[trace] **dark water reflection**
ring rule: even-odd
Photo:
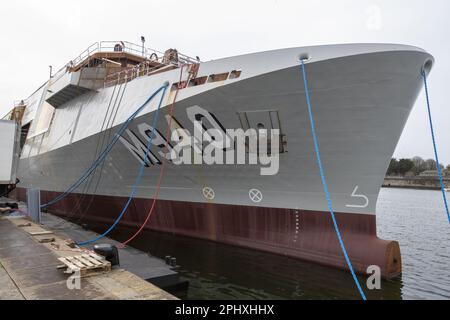
[[[359,295],[349,272],[342,271],[272,254],[200,240],[155,232],[144,232],[131,244],[137,248],[163,258],[167,255],[176,256],[180,275],[191,283],[187,299],[359,299]],[[381,290],[365,290],[368,299],[434,299],[450,298],[450,277],[448,244],[450,239],[450,228],[441,209],[442,201],[439,192],[391,189],[383,189],[380,196],[377,215],[378,231],[381,238],[400,240],[403,262],[403,275],[399,280],[383,281]],[[117,230],[113,236],[119,240],[124,239],[130,234],[130,230]],[[360,281],[365,288],[366,277],[360,277]]]
[[[147,232],[132,245],[162,258],[167,255],[175,256],[180,267],[179,271],[182,277],[189,280],[190,284],[188,299],[343,299],[357,299],[358,295],[350,275],[346,272],[332,269],[281,256],[205,241],[153,232]],[[401,281],[383,282],[384,290],[368,293],[369,297],[375,299],[400,299]]]

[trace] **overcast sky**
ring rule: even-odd
[[[94,42],[102,40],[126,40],[139,43],[141,35],[145,36],[149,47],[162,50],[172,47],[192,56],[198,55],[205,60],[258,51],[288,47],[340,43],[365,42],[383,42],[409,44],[424,48],[435,57],[436,62],[429,80],[431,100],[441,162],[450,163],[450,109],[448,103],[448,76],[450,72],[450,1],[446,0],[294,0],[269,0],[247,1],[241,0],[161,1],[45,0],[2,1],[0,12],[1,57],[0,68],[0,116],[4,115],[11,107],[14,100],[27,97],[48,78],[48,65],[58,69]],[[418,99],[395,152],[395,157],[411,157],[416,155],[432,159],[433,153],[424,98],[422,93]]]

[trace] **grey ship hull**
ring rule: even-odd
[[[251,128],[262,122],[269,128],[279,126],[287,141],[284,152],[280,154],[279,173],[271,176],[260,176],[260,165],[181,165],[167,164],[155,211],[146,228],[197,237],[284,254],[342,268],[346,266],[331,224],[316,162],[300,67],[297,62],[290,65],[192,94],[181,95],[175,106],[173,117],[187,129],[192,130],[192,123],[187,116],[187,109],[195,105],[212,114],[226,128],[242,128],[239,114],[247,113]],[[378,50],[315,60],[313,55],[307,66],[311,98],[322,159],[333,202],[348,250],[357,271],[364,272],[368,265],[378,264],[386,277],[398,274],[402,268],[398,242],[379,240],[376,235],[375,210],[377,198],[389,162],[421,87],[420,70],[432,56],[414,47],[382,47]],[[124,97],[134,108],[119,107],[117,122],[108,130],[96,132],[90,124],[102,121],[107,115],[98,103],[99,98],[88,96],[102,94],[103,105],[112,94],[111,87],[99,93],[89,93],[57,109],[54,121],[58,121],[58,113],[72,116],[71,126],[63,126],[62,115],[56,127],[61,128],[58,133],[50,131],[39,143],[30,141],[20,160],[21,182],[19,192],[23,197],[23,188],[36,187],[42,190],[43,203],[65,190],[90,166],[101,141],[116,132],[123,118],[136,109],[139,99],[132,101],[127,97],[139,92],[141,98],[149,95],[162,83],[139,78],[127,84]],[[104,223],[106,228],[116,218],[129,195],[140,165],[133,153],[120,141],[88,184],[82,185],[76,192],[48,209],[70,218]],[[142,223],[155,195],[161,165],[157,163],[146,168],[134,202],[122,221],[123,226],[136,227]],[[137,118],[129,126],[130,133],[145,143],[147,137],[141,133],[139,125],[152,123],[155,112],[155,104]],[[168,106],[173,98],[173,91],[165,101],[157,127],[163,136],[167,129]],[[276,110],[280,123],[275,126],[266,118],[269,110]],[[261,192],[256,201],[248,192],[254,188]],[[162,161],[159,146],[152,146],[153,153]],[[214,198],[205,195],[204,187],[214,190]],[[174,72],[171,76],[173,83],[180,73]],[[237,66],[245,72],[245,64]],[[124,135],[132,143],[130,135]]]

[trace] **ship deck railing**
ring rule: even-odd
[[[28,104],[28,99],[23,99],[25,100],[17,100],[13,102],[13,108],[5,115],[0,119],[4,120],[14,120],[18,122],[22,119],[25,109]]]
[[[137,77],[148,75],[162,71],[166,71],[177,67],[181,64],[187,64],[198,63],[198,60],[178,52],[177,55],[177,61],[167,61],[164,56],[163,52],[130,42],[126,41],[102,41],[96,42],[91,45],[63,67],[56,72],[52,77],[52,82],[56,82],[60,78],[69,70],[75,70],[84,64],[94,55],[100,53],[118,53],[118,52],[130,54],[134,56],[143,58],[144,61],[132,68],[116,72],[109,75],[105,78],[105,87],[129,81]],[[117,45],[120,45],[120,51],[117,50]]]
[[[139,64],[132,68],[124,70],[114,73],[112,73],[106,76],[104,82],[104,87],[108,87],[128,82],[138,77],[147,76],[158,73],[174,69],[178,67],[178,65],[172,63],[164,64],[157,66],[152,66],[147,64],[144,62]]]

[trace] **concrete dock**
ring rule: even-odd
[[[188,284],[180,279],[178,273],[165,263],[165,261],[129,246],[119,250],[120,260],[120,267],[129,271],[141,278],[163,289],[172,293],[176,293],[183,296],[183,291],[186,291]],[[64,237],[80,242],[96,238],[100,234],[85,229],[78,225],[53,215],[46,213],[42,213],[42,225],[47,228]],[[105,237],[95,243],[105,243],[114,245],[119,247],[120,243],[110,238]],[[82,247],[88,249],[93,249],[94,244]]]
[[[111,271],[97,272],[85,277],[81,277],[79,289],[69,285],[69,275],[57,268],[61,263],[58,258],[78,255],[86,251],[86,249],[74,248],[70,245],[69,234],[74,233],[85,238],[93,236],[80,228],[83,232],[73,225],[66,223],[61,230],[61,219],[48,215],[44,215],[43,220],[45,226],[34,223],[27,217],[10,215],[12,216],[0,216],[0,300],[5,299],[89,299],[129,299],[152,300],[160,299],[167,300],[177,299],[176,297],[163,290],[141,277],[160,275],[169,279],[171,275],[167,273],[167,267],[160,265],[165,263],[152,260],[153,265],[137,270],[140,275],[128,271],[129,264],[133,263],[138,266],[143,266],[128,256],[136,253],[139,258],[139,252],[131,247],[127,251],[121,250],[120,255],[121,262],[120,267],[113,267]],[[51,224],[60,226],[59,230],[51,230]],[[108,240],[101,243],[106,243],[113,240]]]

